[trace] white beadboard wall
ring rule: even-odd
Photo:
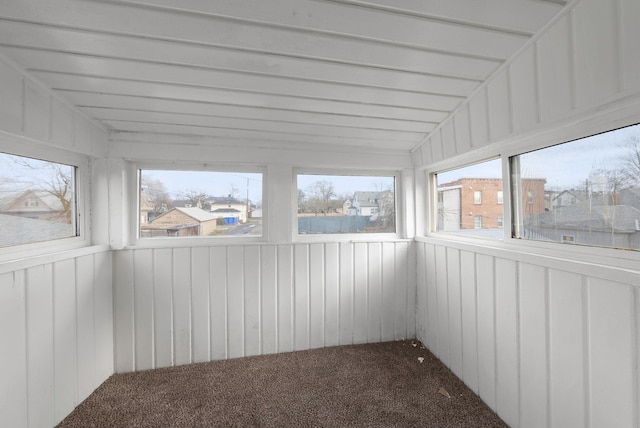
[[[455,156],[507,142],[516,143],[524,137],[545,131],[550,127],[582,121],[578,130],[568,137],[572,139],[603,131],[606,126],[613,128],[637,122],[638,118],[621,118],[616,124],[611,121],[592,126],[591,121],[609,109],[626,108],[621,105],[640,96],[640,58],[637,48],[640,32],[637,23],[640,19],[640,3],[636,0],[577,0],[531,43],[511,60],[434,131],[413,154],[415,166],[427,167]],[[548,144],[565,142],[564,137],[552,138]],[[499,148],[491,153],[501,152]]]
[[[639,427],[640,348],[640,271],[623,270],[503,250],[480,250],[478,246],[421,238],[416,242],[418,289],[417,337],[512,427]]]
[[[359,242],[268,245],[269,244],[147,249],[126,249],[114,253],[114,297],[115,371],[124,372],[239,357],[341,345],[402,339],[415,337],[415,296],[416,292],[414,243],[407,240],[389,242]]]
[[[0,106],[0,132],[7,137],[25,138],[28,142],[49,147],[53,147],[93,157],[106,157],[107,145],[107,134],[105,130],[91,121],[60,99],[48,88],[28,76],[8,59],[0,54],[0,94],[2,94],[2,102]]]
[[[100,250],[94,248],[72,251],[76,255],[49,257],[48,261],[40,263],[36,260],[17,262],[14,270],[9,270],[6,264],[0,266],[0,336],[2,340],[0,355],[0,427],[50,427],[56,425],[109,376],[113,373],[112,255],[105,247]]]

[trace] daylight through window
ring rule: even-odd
[[[299,234],[377,233],[396,233],[395,180],[393,176],[352,176],[305,174],[297,174],[297,221]]]
[[[501,163],[499,159],[495,159],[473,165],[435,174],[437,194],[437,223],[435,227],[436,231],[496,239],[503,239],[503,207],[501,199],[503,186]],[[483,194],[488,195],[498,195],[497,200],[489,196],[482,198]]]
[[[76,167],[68,165],[3,153],[0,153],[0,228],[0,247],[48,241],[78,236],[76,216]]]
[[[514,237],[531,240],[631,249],[640,249],[640,124],[535,151],[511,158],[514,194],[513,199],[519,204],[514,211]]]
[[[229,236],[236,237],[261,236],[263,223],[262,206],[263,174],[254,172],[233,172],[154,170],[140,170],[139,209],[139,234],[140,238],[163,237],[204,237]]]

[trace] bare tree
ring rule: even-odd
[[[74,167],[62,164],[17,156],[10,155],[9,159],[15,168],[14,173],[10,176],[0,177],[0,181],[4,192],[18,193],[30,191],[39,192],[53,196],[59,202],[60,208],[53,217],[68,223],[72,223],[72,217],[75,187],[74,182]]]
[[[211,197],[207,193],[195,190],[187,190],[182,193],[181,198],[183,199],[193,207],[203,208],[206,200]]]
[[[315,214],[321,213],[325,214],[329,211],[331,199],[336,195],[332,183],[325,181],[316,181],[307,188],[306,193],[308,196],[309,206]]]
[[[624,172],[630,182],[635,183],[635,185],[640,186],[640,137],[635,135],[628,138],[626,145],[628,149],[627,154],[622,159]]]
[[[145,203],[150,209],[150,213],[151,217],[156,217],[172,208],[173,204],[170,196],[164,183],[151,177],[143,175],[141,179],[141,202]]]

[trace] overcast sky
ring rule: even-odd
[[[605,169],[612,170],[622,168],[624,158],[629,152],[628,142],[634,136],[640,138],[640,124],[610,132],[539,150],[522,155],[520,160],[522,178],[543,178],[547,179],[546,187],[570,188],[584,185],[585,180],[596,171]],[[474,178],[499,178],[501,174],[501,161],[497,159],[492,161],[438,174],[438,184],[451,182],[463,177]]]

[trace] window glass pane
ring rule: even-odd
[[[499,159],[493,160],[449,171],[436,174],[437,200],[437,220],[436,231],[496,239],[502,239],[503,235],[501,219],[503,215],[503,206],[498,203],[490,197],[483,198],[482,194],[491,195],[501,194],[503,187],[501,163]]]
[[[262,173],[248,172],[179,171],[165,170],[141,170],[139,200],[140,205],[139,220],[140,238],[157,237],[230,236],[262,236]]]
[[[298,234],[373,233],[394,233],[396,229],[395,186],[395,178],[391,176],[353,176],[302,174],[297,174],[298,211]]]
[[[77,236],[75,179],[76,167],[68,165],[8,154],[0,153],[0,231],[0,247],[47,241]]]
[[[514,236],[525,239],[640,250],[640,126],[636,125],[527,153],[512,159],[514,200],[521,203],[515,212]]]
[[[497,194],[497,204],[503,204],[503,191],[498,191]]]

